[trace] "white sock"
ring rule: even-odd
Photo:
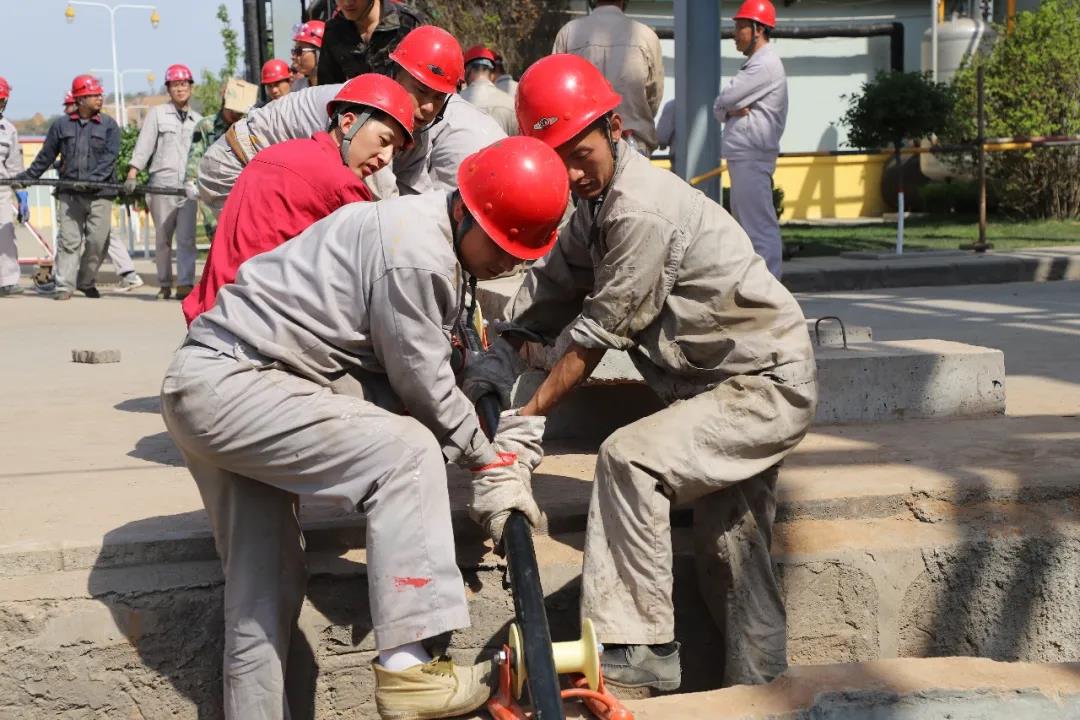
[[[398,672],[431,661],[432,657],[424,648],[419,641],[379,651],[379,664],[388,670]]]

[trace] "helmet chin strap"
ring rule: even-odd
[[[343,137],[340,148],[340,153],[343,164],[348,165],[348,158],[351,142],[357,133],[361,128],[372,116],[371,110],[362,110],[357,116],[355,121],[347,132],[343,132]],[[337,120],[340,127],[340,113]]]

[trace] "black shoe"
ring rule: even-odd
[[[648,687],[663,691],[673,691],[679,689],[681,682],[681,668],[679,652],[680,645],[676,641],[662,646],[638,645],[616,645],[606,646],[601,657],[601,666],[605,682],[618,687],[631,688]]]
[[[23,288],[16,284],[5,286],[0,286],[0,297],[5,297],[21,295],[24,291]]]
[[[169,300],[172,296],[172,288],[169,286],[162,286],[156,295],[156,299],[161,300]]]
[[[96,299],[101,297],[100,293],[95,286],[91,286],[86,288],[78,288],[79,292],[83,293],[87,298]]]

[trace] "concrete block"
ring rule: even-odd
[[[72,349],[72,361],[76,363],[97,364],[116,363],[120,362],[121,355],[119,350],[86,350]]]

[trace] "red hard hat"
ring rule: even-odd
[[[426,86],[444,94],[449,94],[455,91],[464,74],[464,61],[460,45],[454,37],[444,29],[429,24],[412,29],[388,56],[415,78]]]
[[[476,60],[487,60],[494,64],[495,60],[495,54],[484,45],[476,45],[465,51],[464,58],[465,66]]]
[[[276,83],[285,80],[289,80],[291,76],[290,67],[285,61],[277,59],[273,59],[266,62],[263,66],[261,72],[261,84],[267,84]]]
[[[0,99],[5,99],[9,98],[11,89],[10,85],[6,79],[0,76]]]
[[[310,20],[301,24],[293,38],[293,42],[303,42],[321,48],[322,46],[325,29],[325,22],[318,20]]]
[[[84,74],[73,78],[71,89],[71,97],[78,98],[88,96],[104,95],[104,91],[98,79],[91,75]]]
[[[524,260],[532,260],[544,256],[557,240],[557,229],[567,204],[569,187],[567,171],[558,154],[544,143],[531,137],[513,136],[499,141],[466,158],[462,163],[457,174],[458,185],[462,200],[478,224],[497,245],[512,256]]]
[[[754,21],[771,28],[775,28],[776,24],[776,15],[775,8],[769,0],[745,0],[735,15],[733,19],[744,19]]]
[[[187,81],[194,82],[194,78],[192,72],[187,66],[180,64],[175,64],[168,67],[165,74],[165,83],[167,86],[170,82]]]
[[[528,68],[520,78],[516,103],[516,112],[520,130],[523,134],[542,140],[553,148],[567,142],[595,121],[618,106],[621,99],[597,68],[585,59],[572,54],[556,54],[542,58]]]
[[[66,93],[62,104],[66,106],[67,105],[75,103],[75,99],[71,92]]]
[[[406,138],[406,147],[413,144],[414,118],[414,101],[411,95],[398,83],[392,79],[383,75],[374,73],[367,73],[355,77],[346,82],[327,105],[327,114],[332,117],[338,104],[349,104],[367,106],[384,112],[396,121],[404,131]]]

